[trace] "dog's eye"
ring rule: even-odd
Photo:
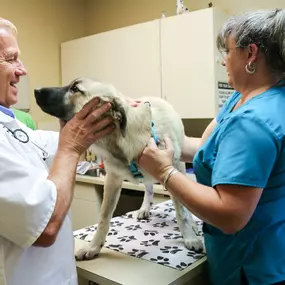
[[[72,87],[71,85],[70,92],[74,93],[81,92],[79,88],[75,85],[73,85]]]

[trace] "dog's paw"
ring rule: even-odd
[[[202,252],[204,248],[202,241],[198,238],[187,238],[189,239],[184,239],[185,247],[190,250],[194,250],[196,252]]]
[[[148,208],[142,208],[137,211],[137,215],[136,215],[138,220],[144,219],[148,219],[150,215],[150,209]]]
[[[88,260],[94,259],[95,257],[99,255],[100,252],[102,247],[98,246],[90,247],[89,245],[78,250],[75,254],[75,258],[77,261]]]

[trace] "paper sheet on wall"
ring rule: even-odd
[[[218,82],[218,111],[220,111],[220,110],[229,97],[233,94],[234,90],[227,82]]]

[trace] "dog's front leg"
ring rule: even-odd
[[[143,202],[139,210],[138,211],[137,215],[137,219],[146,219],[149,217],[150,209],[152,205],[153,201],[153,194],[154,196],[153,188],[153,184],[145,184],[145,190]]]
[[[92,259],[98,255],[105,242],[106,237],[109,230],[110,222],[119,199],[121,191],[122,181],[123,183],[123,178],[113,173],[107,173],[104,185],[104,194],[98,226],[96,233],[90,243],[85,247],[80,249],[76,252],[75,256],[77,260]]]

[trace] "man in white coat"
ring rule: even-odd
[[[17,84],[22,76],[26,75],[26,70],[19,58],[19,51],[16,28],[11,22],[0,18],[0,176],[0,285],[37,285],[41,284],[50,285],[72,285],[77,284],[77,277],[74,256],[74,242],[71,223],[68,213],[73,196],[73,189],[77,164],[80,156],[92,143],[102,136],[112,131],[113,127],[111,118],[107,117],[101,121],[95,120],[111,107],[108,103],[92,111],[97,105],[96,99],[88,103],[74,118],[61,128],[60,133],[44,131],[32,131],[16,120],[10,107],[17,102],[18,98]]]

